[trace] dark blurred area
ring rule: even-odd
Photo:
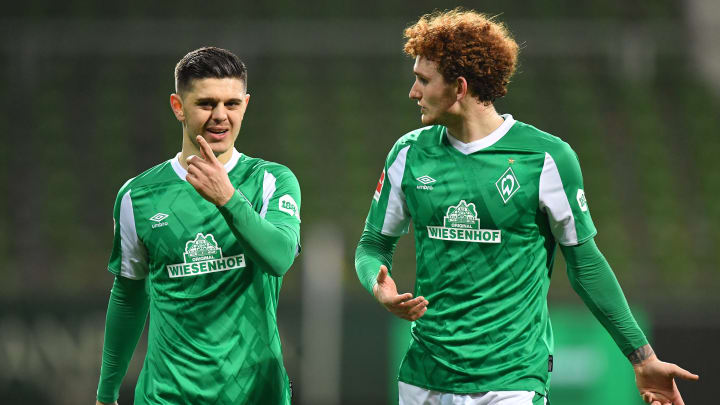
[[[243,153],[288,165],[298,177],[302,189],[303,251],[284,280],[278,315],[288,373],[295,382],[297,404],[382,404],[389,400],[391,316],[363,290],[354,272],[354,252],[386,154],[399,136],[421,126],[417,106],[407,98],[412,79],[412,60],[402,54],[402,30],[426,12],[461,5],[500,17],[521,45],[520,64],[506,97],[496,103],[498,110],[567,140],[580,157],[589,205],[599,232],[596,241],[614,270],[631,305],[647,315],[652,343],[659,356],[701,375],[700,383],[678,383],[687,404],[714,404],[712,381],[720,376],[716,343],[720,334],[720,203],[720,10],[714,0],[631,2],[615,0],[524,2],[520,1],[308,2],[142,2],[44,1],[4,3],[0,17],[0,194],[0,404],[93,404],[100,366],[105,310],[113,277],[106,269],[112,243],[112,210],[116,193],[126,180],[178,153],[182,132],[169,107],[175,63],[190,50],[207,44],[231,49],[248,64],[251,100],[236,147]],[[551,308],[585,308],[567,282],[562,258],[558,258],[549,297]],[[413,291],[414,245],[410,235],[402,239],[394,260],[394,276],[402,290]],[[327,375],[309,372],[316,357],[308,342],[317,339],[329,348]],[[128,404],[144,354],[142,342],[121,392],[120,404]],[[326,264],[330,282],[321,290],[308,267],[313,260]],[[336,328],[336,334],[313,336],[312,323]],[[333,318],[313,310],[319,303],[336,310]]]

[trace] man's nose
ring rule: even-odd
[[[417,84],[415,81],[411,87],[409,94],[409,98],[412,99],[419,99],[421,98],[420,93],[417,89]]]
[[[224,104],[219,104],[212,110],[212,114],[211,118],[214,120],[219,122],[227,119],[227,110]]]

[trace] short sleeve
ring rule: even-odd
[[[114,238],[112,251],[108,266],[108,270],[113,274],[136,280],[143,279],[148,275],[148,257],[147,250],[137,234],[135,220],[131,190],[127,182],[121,189],[116,199],[113,215],[114,225]]]
[[[301,221],[300,210],[301,198],[300,187],[297,179],[293,173],[287,168],[278,164],[276,167],[272,167],[264,169],[263,178],[262,203],[260,212],[260,216],[276,226],[283,226],[291,230],[295,238],[296,245],[299,244],[300,236],[300,225]]]
[[[389,154],[375,191],[366,223],[387,236],[400,236],[408,233],[410,218],[404,193],[402,189],[402,183],[406,166],[407,156],[411,146],[398,141]]]
[[[570,146],[563,142],[560,146],[551,151],[545,153],[545,159],[539,182],[539,205],[541,210],[546,213],[552,233],[558,243],[565,246],[572,246],[582,243],[595,236],[597,232],[591,218],[588,204],[585,194],[580,166],[577,156]]]

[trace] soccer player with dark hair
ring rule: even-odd
[[[459,9],[425,15],[405,31],[405,52],[414,59],[415,81],[408,96],[419,104],[423,127],[400,137],[388,155],[356,253],[355,262],[358,277],[367,290],[394,315],[412,321],[412,341],[399,369],[399,404],[474,404],[533,405],[546,403],[554,348],[546,300],[557,244],[565,257],[570,283],[631,362],[642,399],[656,405],[683,404],[673,378],[698,379],[696,375],[658,359],[634,319],[615,276],[593,240],[596,233],[586,199],[578,158],[567,142],[495,110],[492,102],[505,95],[517,62],[518,47],[503,24],[476,12]],[[390,273],[393,253],[399,237],[408,233],[411,219],[414,227],[417,264],[415,294],[399,294]]]
[[[180,60],[175,69],[176,92],[170,96],[171,109],[182,126],[182,150],[174,157],[129,180],[119,191],[114,210],[114,244],[108,268],[115,278],[108,305],[100,380],[97,395],[97,403],[116,403],[121,383],[149,313],[149,338],[147,354],[135,391],[135,404],[289,404],[291,394],[288,377],[283,364],[276,314],[282,278],[299,252],[300,202],[299,184],[291,171],[284,166],[240,153],[234,147],[249,100],[246,66],[235,54],[223,49],[208,47],[192,51]]]

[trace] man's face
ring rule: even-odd
[[[410,90],[409,97],[417,102],[421,109],[421,120],[424,125],[443,124],[447,122],[447,114],[450,107],[454,105],[457,100],[456,90],[457,86],[446,82],[438,69],[437,63],[427,59],[422,56],[417,56],[415,62],[413,69],[415,76],[415,81]]]
[[[184,135],[199,148],[195,139],[197,135],[201,135],[208,143],[216,156],[231,151],[240,130],[242,121],[249,101],[250,94],[246,94],[243,81],[236,78],[205,78],[193,80],[189,88],[180,95],[174,93],[171,97],[171,105],[178,120],[182,122]]]

